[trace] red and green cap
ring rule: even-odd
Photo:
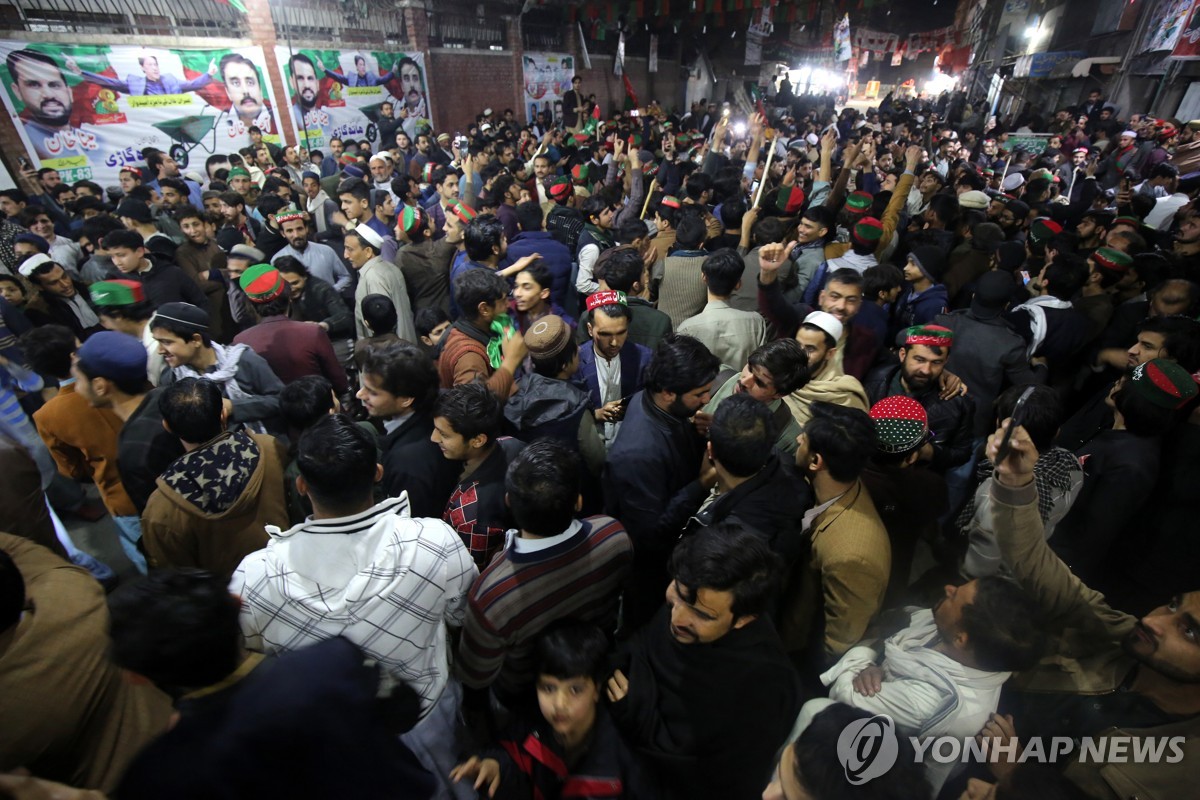
[[[856,191],[847,198],[845,205],[846,210],[854,214],[864,214],[869,211],[873,202],[873,196],[867,192],[861,191]]]
[[[650,162],[642,165],[642,171],[645,178],[654,179],[657,175],[659,171],[659,164],[654,162]]]
[[[255,303],[264,303],[269,302],[283,295],[286,286],[279,271],[270,264],[257,264],[248,268],[242,275],[239,282],[241,287],[249,299]]]
[[[627,305],[627,297],[626,293],[621,291],[608,290],[593,293],[587,297],[586,304],[586,308],[590,312],[597,308],[612,305]]]
[[[1198,388],[1195,378],[1175,362],[1160,358],[1149,361],[1134,368],[1130,375],[1131,386],[1147,400],[1157,406],[1170,409],[1178,409],[1198,394]]]
[[[1135,217],[1127,215],[1117,217],[1112,224],[1113,228],[1118,225],[1127,225],[1139,230],[1142,226],[1142,221]]]
[[[588,143],[591,138],[589,135],[582,133],[575,133],[572,138],[574,142],[578,145],[584,145]]]
[[[431,162],[423,166],[421,181],[428,184],[432,182],[432,174],[436,167],[435,163]]]
[[[406,235],[412,236],[423,224],[425,220],[425,214],[421,209],[415,206],[405,205],[399,215],[399,220],[401,227]]]
[[[557,202],[566,201],[573,193],[573,188],[570,179],[564,177],[560,177],[553,180],[549,185],[547,190],[550,197]]]
[[[931,324],[909,327],[905,333],[905,346],[920,345],[934,347],[949,347],[953,344],[954,332],[946,327]]]
[[[578,183],[584,183],[588,181],[590,174],[590,166],[587,164],[577,164],[572,168],[571,172],[573,180]]]
[[[1133,265],[1132,257],[1121,251],[1107,247],[1102,247],[1093,253],[1092,259],[1096,266],[1117,272],[1127,272]]]
[[[663,196],[660,201],[660,205],[675,209],[681,208],[681,202],[676,196]]]
[[[452,214],[459,219],[462,223],[467,224],[476,218],[478,214],[475,210],[458,200],[453,200],[446,205],[446,211]]]
[[[777,205],[782,211],[785,216],[791,216],[797,213],[802,209],[805,199],[805,194],[802,187],[798,184],[794,184],[791,186],[781,186],[777,199]]]
[[[879,219],[871,217],[865,217],[853,226],[852,235],[859,243],[869,244],[879,242],[883,234],[883,226]]]
[[[348,153],[344,153],[337,161],[343,166],[349,166],[358,164],[358,159],[355,155]]]
[[[289,221],[300,220],[305,220],[305,215],[300,211],[294,208],[287,208],[275,214],[276,223],[280,226]]]
[[[894,395],[880,400],[870,408],[869,415],[875,423],[877,438],[877,447],[880,451],[893,454],[910,452],[925,443],[929,431],[927,414],[923,406],[913,398],[902,395]]]
[[[1062,225],[1055,221],[1044,217],[1037,217],[1030,225],[1029,236],[1033,244],[1041,244],[1047,241],[1054,236],[1062,233],[1063,229]]]
[[[99,307],[120,307],[145,302],[145,295],[143,286],[140,281],[125,280],[110,280],[93,283],[88,289],[93,304]]]

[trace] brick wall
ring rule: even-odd
[[[429,72],[435,129],[451,132],[463,131],[485,107],[492,107],[498,114],[506,108],[521,109],[522,85],[519,57],[508,51],[449,50],[433,49],[430,53]]]

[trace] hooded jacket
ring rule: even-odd
[[[940,636],[931,609],[911,609],[910,625],[884,641],[881,667],[884,675],[880,690],[871,698],[854,691],[853,680],[862,670],[879,662],[879,654],[870,646],[857,646],[848,650],[835,665],[821,676],[822,683],[830,687],[830,699],[878,714],[889,714],[903,734],[922,737],[943,735],[963,739],[975,736],[997,708],[1001,687],[1012,673],[987,671],[966,666],[929,646]],[[935,796],[956,764],[926,760],[926,773]]]
[[[606,452],[596,426],[591,399],[588,392],[569,382],[531,373],[519,380],[517,393],[508,400],[504,408],[504,415],[513,435],[525,442],[547,437],[561,441],[578,450],[592,475],[598,476],[603,468]]]
[[[291,651],[341,635],[358,646],[398,680],[410,685],[420,697],[422,714],[427,714],[441,695],[449,678],[449,640],[445,625],[461,626],[465,616],[467,593],[478,572],[460,538],[441,520],[411,518],[405,494],[348,517],[310,520],[286,530],[271,526],[268,546],[244,559],[231,580],[230,591],[243,598],[240,621],[248,649],[270,654]]]
[[[143,542],[150,568],[191,567],[208,570],[227,578],[246,555],[260,549],[267,543],[266,524],[284,524],[288,519],[284,486],[286,454],[282,445],[271,436],[240,431],[226,432],[173,462],[159,479],[142,516]]]

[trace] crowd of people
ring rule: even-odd
[[[38,169],[25,190],[0,191],[0,504],[0,793],[16,797],[787,798],[1178,798],[1197,780],[1200,646],[1194,475],[1200,460],[1200,172],[1191,172],[1200,124],[1124,113],[1096,93],[1047,117],[995,121],[960,97],[883,102],[865,114],[780,86],[755,110],[700,102],[681,115],[659,107],[592,116],[578,77],[563,121],[484,111],[461,134],[404,127],[382,106],[381,142],[332,138],[326,153],[262,139],[190,171],[153,149],[112,188]],[[1189,761],[1037,763],[1034,741],[1182,736]],[[842,733],[883,715],[899,731],[899,758],[884,778],[853,781]],[[105,519],[131,566],[107,564],[72,542],[73,521]],[[920,760],[913,736],[981,743],[981,762]],[[1013,144],[1030,124],[1053,135],[1038,153]]]

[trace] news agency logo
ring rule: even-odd
[[[855,720],[844,728],[837,741],[837,753],[845,772],[847,782],[853,785],[861,785],[885,774],[894,766],[899,754],[899,746],[893,720],[888,715],[876,715],[868,719]]]
[[[1077,738],[1057,737],[1046,739],[1032,737],[1019,743],[1015,740],[987,744],[974,738],[964,739],[951,736],[927,737],[906,737],[913,748],[913,759],[919,763],[987,763],[991,761],[1049,763],[1077,759],[1083,763],[1109,764],[1122,763],[1151,764],[1175,764],[1183,761],[1185,737],[1137,737],[1125,735]],[[844,728],[837,741],[837,753],[849,784],[861,785],[884,775],[895,765],[900,753],[899,738],[891,716],[879,714],[867,719],[855,720]]]

